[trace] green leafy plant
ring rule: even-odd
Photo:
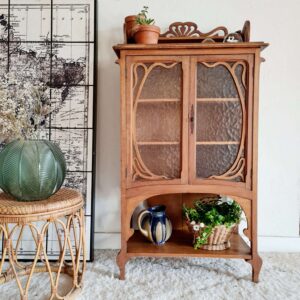
[[[194,247],[195,249],[199,249],[202,245],[206,244],[210,235],[215,227],[220,225],[224,225],[228,228],[240,222],[242,210],[239,204],[234,201],[224,201],[217,197],[216,199],[205,201],[205,199],[199,200],[194,203],[194,207],[189,208],[184,205],[183,210],[184,215],[193,227],[194,232],[199,232],[199,234],[195,240]]]
[[[136,19],[136,23],[140,25],[154,25],[155,21],[154,19],[148,18],[148,11],[149,7],[145,6],[143,6],[143,8],[139,14],[138,14]]]

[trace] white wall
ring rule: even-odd
[[[143,5],[148,5],[152,16],[156,18],[156,23],[164,30],[172,21],[195,21],[203,32],[207,31],[218,25],[225,25],[231,32],[241,29],[246,18],[251,21],[251,41],[268,41],[271,46],[262,53],[266,60],[261,69],[259,151],[259,223],[260,249],[268,251],[273,250],[300,250],[299,225],[300,199],[300,81],[300,61],[299,57],[300,41],[299,36],[300,20],[299,16],[300,0],[249,0],[245,1],[237,0],[205,0],[154,0],[150,1],[130,0],[99,0],[98,5],[98,37],[99,41],[98,56],[99,91],[98,98],[98,137],[95,238],[97,248],[118,248],[120,244],[119,155],[119,68],[114,63],[116,57],[112,50],[112,45],[123,42],[122,25],[125,16],[137,13]]]

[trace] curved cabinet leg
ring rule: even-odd
[[[123,210],[121,218],[121,226],[122,230],[121,235],[121,249],[119,253],[118,254],[116,261],[120,271],[119,279],[121,280],[125,280],[125,266],[128,260],[127,251],[127,243],[130,238],[134,233],[134,229],[132,229],[130,225],[131,221],[131,217],[134,209],[135,208],[131,207],[131,203],[130,198],[126,198],[122,196],[122,203],[126,202],[128,206],[126,210],[130,211],[127,213]]]
[[[247,260],[245,261],[252,265],[252,281],[256,283],[260,282],[259,281],[259,275],[262,265],[262,260],[260,256],[258,255],[257,255],[251,260]]]
[[[119,279],[121,280],[125,280],[125,266],[127,262],[128,258],[127,260],[126,252],[125,254],[124,251],[121,250],[118,254],[117,258],[117,262],[120,272]]]

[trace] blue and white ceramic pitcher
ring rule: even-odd
[[[166,215],[166,207],[163,205],[158,205],[142,211],[139,215],[138,220],[138,226],[141,233],[146,237],[153,243],[157,245],[161,245],[165,243],[170,237],[172,232],[172,227],[171,223],[169,219]]]

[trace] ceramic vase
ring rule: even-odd
[[[138,218],[138,226],[141,233],[149,240],[156,245],[162,245],[170,238],[172,231],[172,225],[169,219],[166,215],[166,207],[163,205],[159,205],[157,206],[151,207],[146,210],[143,210],[140,214]]]
[[[30,201],[46,199],[58,191],[64,182],[66,171],[66,165],[64,156],[59,147],[49,141],[43,140],[15,140],[4,147],[0,154],[0,188],[18,200],[23,201]]]

